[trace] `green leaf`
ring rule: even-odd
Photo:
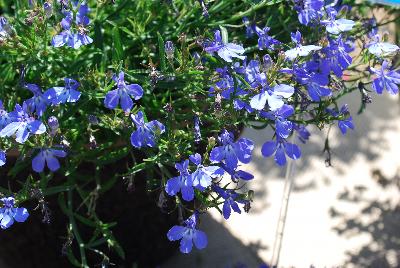
[[[88,226],[96,228],[95,227],[98,225],[95,222],[91,221],[88,219],[76,213],[74,213],[74,217],[79,221]]]
[[[55,194],[62,192],[65,192],[69,190],[75,186],[69,185],[62,185],[60,186],[49,187],[49,188],[43,190],[43,195],[46,196],[52,195]]]
[[[121,40],[121,35],[120,37],[119,29],[116,27],[114,27],[113,32],[113,38],[115,58],[118,61],[120,61],[124,59],[124,52]]]
[[[164,41],[162,37],[158,31],[157,33],[158,39],[159,53],[160,63],[161,71],[164,72],[166,71],[165,51],[165,46]]]

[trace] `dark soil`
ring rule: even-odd
[[[178,223],[177,213],[163,213],[157,205],[160,190],[149,193],[146,189],[146,174],[137,173],[133,185],[128,192],[126,183],[120,178],[109,191],[99,197],[97,201],[96,212],[98,216],[104,223],[117,222],[116,226],[111,228],[113,234],[124,250],[127,258],[123,261],[117,254],[109,249],[106,245],[100,249],[110,258],[111,267],[132,267],[133,263],[140,267],[155,267],[174,254],[178,245],[167,240],[166,234],[171,227]],[[67,236],[68,219],[62,212],[58,205],[57,195],[45,198],[51,211],[51,224],[41,222],[43,217],[40,209],[34,210],[38,203],[33,201],[22,204],[30,211],[30,216],[25,223],[16,223],[10,228],[6,230],[0,230],[0,258],[8,268],[56,268],[72,267],[66,256],[62,254],[63,245],[68,241]],[[3,167],[0,171],[0,186],[15,189],[19,189],[20,185],[17,180],[7,177],[7,170]],[[97,254],[87,251],[89,267],[101,267],[102,258]],[[117,170],[116,165],[111,165],[102,171],[102,180],[106,180]],[[80,225],[80,232],[84,240],[88,241],[93,233],[93,229]],[[91,174],[93,169],[89,165],[80,167],[82,173]],[[76,241],[72,240],[72,248],[75,256],[79,257]],[[57,185],[57,181],[68,179],[55,177],[53,184]],[[85,211],[81,210],[80,214],[85,216]],[[24,174],[20,174],[18,178],[23,178]],[[121,161],[117,164],[121,167]]]

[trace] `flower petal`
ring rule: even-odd
[[[18,222],[25,222],[26,220],[29,216],[29,214],[26,208],[15,208],[15,210],[14,219]]]
[[[183,236],[187,228],[183,226],[176,226],[178,225],[174,226],[168,231],[167,236],[170,241],[175,241],[180,240]]]
[[[207,236],[206,235],[203,231],[197,230],[194,231],[193,240],[195,245],[197,249],[203,249],[207,246],[208,242]]]

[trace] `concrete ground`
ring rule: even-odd
[[[332,167],[325,167],[325,156],[322,152],[327,130],[312,129],[312,135],[307,145],[301,145],[303,155],[300,160],[295,161],[294,186],[290,200],[286,225],[280,257],[280,267],[355,267],[400,267],[400,153],[400,105],[398,97],[383,95],[373,95],[373,102],[362,115],[356,115],[360,102],[358,94],[352,94],[343,102],[349,104],[357,128],[343,137],[335,124],[330,133],[330,144],[332,151]],[[208,233],[209,241],[208,248],[202,251],[195,250],[189,255],[178,254],[162,267],[233,267],[239,263],[247,264],[247,267],[256,267],[263,262],[270,263],[283,190],[285,170],[276,166],[271,158],[263,158],[259,150],[263,143],[272,137],[271,130],[258,131],[246,128],[244,136],[252,139],[257,145],[253,154],[254,160],[245,169],[255,175],[255,179],[246,186],[256,192],[250,213],[240,215],[234,213],[227,222],[217,211],[212,211],[202,219],[203,223],[200,227]]]

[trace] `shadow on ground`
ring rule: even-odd
[[[260,245],[256,243],[245,246],[240,240],[236,238],[221,224],[214,219],[210,215],[206,214],[201,216],[201,223],[199,228],[207,227],[208,243],[207,249],[199,250],[194,249],[190,254],[183,254],[179,252],[170,260],[161,267],[164,268],[178,268],[177,263],[180,267],[201,268],[230,268],[243,267],[242,264],[244,264],[248,267],[257,267],[263,262],[256,253],[260,249]],[[243,228],[251,228],[251,226],[243,226]]]
[[[338,196],[339,199],[347,202],[363,204],[362,208],[357,214],[352,217],[346,217],[339,211],[332,207],[330,216],[341,219],[341,224],[335,227],[338,234],[346,236],[351,236],[354,234],[366,233],[370,235],[373,242],[361,246],[359,250],[355,252],[347,252],[348,259],[345,265],[351,264],[360,267],[393,268],[400,267],[400,204],[389,199],[383,200],[376,200],[368,198],[365,194],[366,189],[361,186],[357,186],[350,191],[346,190]],[[378,186],[384,189],[393,188],[397,189],[398,195],[400,195],[400,173],[392,178],[387,178],[382,174],[380,170],[374,170],[372,173],[374,179],[376,179]]]

